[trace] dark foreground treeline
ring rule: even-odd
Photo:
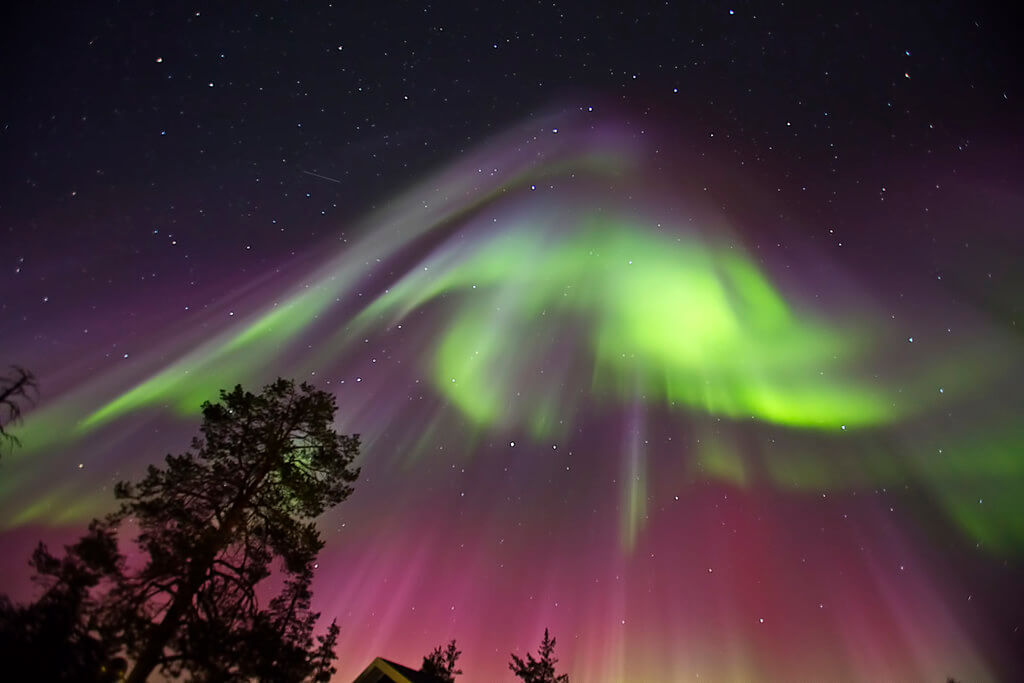
[[[119,482],[114,491],[119,507],[105,518],[93,520],[84,536],[57,557],[41,542],[29,561],[43,594],[31,604],[17,605],[0,596],[0,658],[6,669],[42,681],[145,681],[152,673],[201,681],[328,681],[335,672],[336,622],[317,635],[315,628],[320,615],[310,610],[313,568],[323,543],[314,519],[349,496],[360,471],[352,465],[360,446],[359,435],[339,435],[334,431],[335,397],[305,384],[279,379],[255,395],[239,387],[221,392],[219,403],[203,403],[200,432],[184,454],[167,456],[162,467],[150,466],[140,483]],[[18,445],[8,429],[19,418],[21,403],[31,399],[36,382],[30,373],[17,368],[15,374],[0,379],[0,440],[11,447]],[[526,683],[566,683],[567,676],[555,674],[554,639],[545,631],[538,658],[512,656],[509,668]],[[421,672],[439,681],[454,681],[459,652],[454,640],[424,657]],[[275,570],[281,573],[282,589],[263,605],[257,598],[257,585]],[[119,534],[129,535],[142,561],[129,566],[119,548]]]

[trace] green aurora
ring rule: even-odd
[[[957,525],[971,537],[1001,551],[1024,549],[1024,525],[1013,523],[1005,500],[977,506],[972,489],[996,478],[1019,479],[1024,473],[1010,451],[1021,443],[1020,435],[996,427],[937,463],[924,456],[936,438],[922,439],[910,458],[887,444],[902,439],[952,394],[983,386],[996,370],[979,348],[952,361],[936,358],[881,373],[889,362],[883,335],[864,318],[827,316],[791,302],[741,247],[697,236],[647,229],[640,221],[599,215],[554,231],[542,221],[516,220],[509,229],[445,241],[362,308],[354,318],[328,332],[328,342],[301,364],[304,369],[328,366],[354,351],[363,336],[394,327],[415,313],[430,315],[435,336],[421,340],[414,359],[440,399],[478,431],[525,429],[536,441],[560,437],[581,413],[627,406],[666,411],[694,420],[715,418],[762,425],[777,447],[756,454],[725,439],[705,440],[692,459],[693,475],[748,487],[761,480],[779,488],[811,491],[896,484],[909,478],[925,482]],[[79,419],[71,398],[34,414],[24,427],[25,455],[75,441],[131,414],[169,406],[180,415],[193,416],[201,402],[241,378],[253,377],[312,334],[323,334],[323,322],[365,272],[356,257],[332,263],[319,278],[255,317],[214,337]],[[642,530],[649,465],[640,453],[625,457],[621,538],[629,548]],[[76,499],[72,491],[59,491],[20,508],[11,525],[52,516],[53,498]],[[2,487],[8,494],[28,482],[30,470],[14,471]],[[356,253],[386,256],[400,245],[377,245]],[[64,522],[90,506],[80,502],[60,509]],[[825,458],[816,439],[831,439]],[[951,434],[949,441],[967,441],[963,434]],[[57,426],[78,424],[70,434]]]

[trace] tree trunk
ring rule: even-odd
[[[208,550],[199,556],[199,561],[193,563],[187,581],[176,593],[163,619],[152,631],[143,649],[125,680],[126,683],[144,683],[152,672],[160,662],[165,647],[180,625],[182,618],[190,607],[193,598],[199,589],[218,554],[228,542],[232,533],[240,521],[245,505],[241,495],[226,517],[224,523],[209,542]]]
[[[162,620],[151,633],[145,646],[135,663],[126,679],[126,683],[144,683],[160,661],[167,643],[176,631],[185,612],[201,582],[190,580],[190,585],[182,588],[176,595],[170,607]]]

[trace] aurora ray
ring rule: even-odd
[[[110,504],[94,479],[62,475],[71,460],[104,464],[97,476],[122,475],[184,443],[200,403],[221,387],[291,374],[325,382],[340,395],[342,429],[362,432],[367,447],[356,497],[324,525],[333,530],[323,562],[331,587],[319,608],[344,614],[343,659],[390,642],[417,648],[427,625],[459,611],[466,650],[488,653],[511,631],[551,622],[582,680],[613,680],[622,675],[625,653],[642,652],[650,670],[744,678],[767,670],[781,677],[934,678],[948,662],[983,678],[991,672],[979,640],[959,625],[965,614],[941,598],[959,587],[918,562],[919,581],[910,590],[878,568],[915,548],[914,529],[951,533],[994,558],[1021,556],[1024,540],[1015,496],[1022,486],[1020,391],[1007,391],[1007,378],[1022,368],[1016,342],[990,330],[913,349],[893,337],[875,300],[818,300],[801,289],[801,272],[780,277],[781,268],[756,250],[684,184],[671,192],[645,183],[644,150],[614,121],[594,129],[562,115],[516,130],[397,199],[354,231],[361,236],[286,287],[265,285],[212,311],[201,329],[155,336],[146,358],[73,385],[32,413],[20,433],[27,447],[6,461],[0,501],[8,527],[77,525]],[[914,523],[892,524],[867,492],[905,486]],[[816,514],[834,524],[833,555],[809,537]],[[509,613],[509,603],[542,585],[534,611]],[[778,596],[796,593],[815,608],[789,608]],[[536,142],[535,129],[558,124],[558,139]],[[815,642],[820,658],[793,654],[806,638]],[[461,544],[450,558],[431,549],[453,538]],[[967,418],[955,423],[941,418],[954,407]],[[977,488],[998,493],[975,504]],[[927,327],[927,311],[907,311]],[[540,567],[523,563],[530,556],[546,558]],[[868,542],[870,558],[852,550]],[[359,630],[374,614],[376,629]]]

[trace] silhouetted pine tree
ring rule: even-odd
[[[454,683],[455,677],[462,674],[462,670],[456,668],[457,661],[462,652],[456,648],[456,642],[453,638],[443,650],[441,646],[436,646],[431,653],[424,657],[421,672],[432,676],[445,683]]]
[[[110,577],[122,576],[123,564],[114,533],[101,522],[94,522],[79,542],[66,548],[65,558],[59,560],[51,555],[42,543],[37,547],[30,562],[36,573],[34,578],[45,590],[36,602],[26,606],[15,606],[5,597],[0,597],[0,663],[9,676],[21,672],[32,680],[78,682],[119,680],[127,662],[117,656],[118,645],[102,636],[97,619],[98,604],[93,592],[104,583],[102,590],[109,590]]]
[[[317,639],[312,632],[319,615],[310,611],[313,564],[323,544],[313,519],[350,495],[359,470],[351,467],[359,449],[359,435],[341,436],[333,431],[334,396],[281,378],[256,395],[236,388],[221,392],[219,403],[203,403],[201,434],[184,455],[168,455],[162,468],[151,466],[140,484],[119,483],[114,491],[121,508],[90,528],[90,534],[58,561],[41,546],[32,560],[40,574],[56,579],[40,601],[26,608],[11,608],[12,614],[38,613],[52,596],[69,617],[66,628],[90,665],[110,669],[116,653],[133,663],[125,681],[140,683],[156,670],[171,678],[186,672],[196,681],[328,681],[332,673],[337,625]],[[137,569],[128,569],[117,549],[116,532],[126,521],[138,534],[135,541],[145,563]],[[283,588],[265,606],[260,605],[256,588],[278,565],[283,576]]]
[[[509,667],[516,676],[526,683],[569,683],[569,678],[567,674],[556,675],[555,666],[558,660],[553,655],[556,640],[549,636],[549,630],[545,629],[543,640],[538,652],[540,659],[535,659],[529,652],[525,661],[512,653]]]

